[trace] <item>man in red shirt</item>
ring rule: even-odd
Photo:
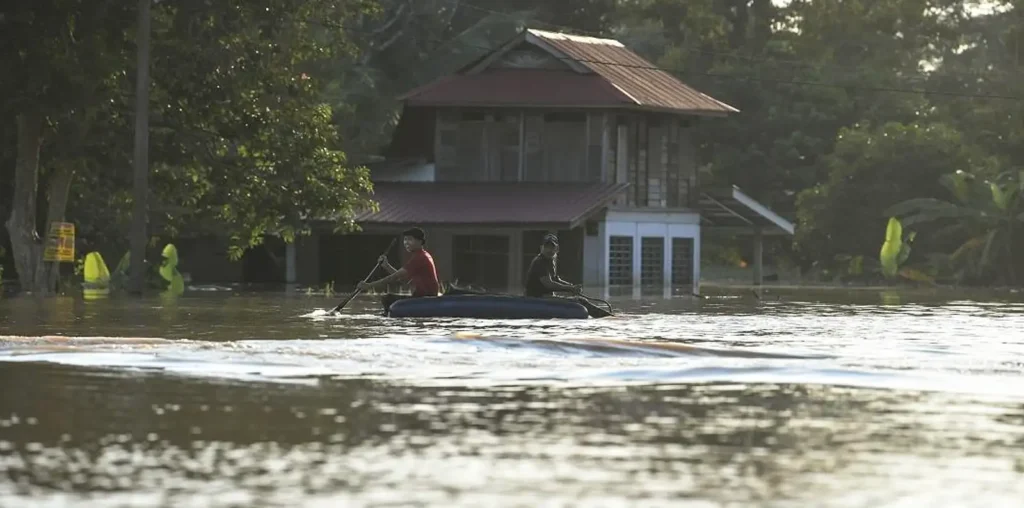
[[[375,281],[366,283],[359,282],[357,286],[361,291],[379,286],[386,286],[396,280],[407,281],[411,284],[412,297],[438,296],[440,290],[440,286],[435,265],[432,257],[424,247],[426,241],[425,234],[422,229],[416,227],[403,231],[403,244],[406,250],[411,253],[410,257],[400,269],[395,269],[388,260],[386,255],[382,255],[378,260],[389,275]],[[393,302],[406,297],[388,294],[382,299],[386,312]]]

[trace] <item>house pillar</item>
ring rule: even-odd
[[[697,232],[694,236],[693,241],[692,261],[693,265],[692,294],[696,295],[700,295],[701,265],[701,246],[702,234],[699,224],[698,227]]]
[[[601,260],[600,265],[599,284],[606,289],[609,287],[610,261],[610,233],[608,228],[606,222],[602,221],[599,226],[599,237],[602,244]]]
[[[453,253],[452,243],[454,234],[452,230],[439,228],[431,228],[426,231],[428,241],[426,247],[433,257],[440,282],[452,282],[453,274]]]
[[[632,278],[633,286],[638,292],[642,284],[642,242],[643,232],[637,227],[632,239],[633,243],[632,270]]]
[[[668,226],[666,224],[664,236],[662,236],[663,240],[663,287],[668,292],[665,294],[670,294],[672,286],[672,259],[673,253],[672,236]]]
[[[753,238],[753,286],[761,286],[763,281],[763,235],[760,228],[755,228]]]

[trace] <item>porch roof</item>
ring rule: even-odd
[[[375,186],[373,199],[379,203],[379,211],[361,213],[354,219],[360,225],[411,225],[496,226],[528,226],[571,229],[578,226],[605,207],[627,188],[628,184],[609,183],[471,182],[377,182]]]
[[[777,214],[767,207],[741,191],[738,187],[732,186],[727,188],[717,189],[708,189],[701,193],[699,204],[699,208],[703,223],[713,230],[722,230],[740,233],[752,233],[759,228],[763,235],[795,235],[795,225]]]

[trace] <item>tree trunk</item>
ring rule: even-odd
[[[37,231],[36,214],[36,204],[38,188],[40,150],[42,145],[44,116],[35,112],[21,114],[17,118],[17,148],[14,192],[10,216],[5,224],[10,237],[13,256],[21,290],[30,292],[35,291],[36,272],[41,262],[42,243]]]
[[[753,0],[751,4],[751,9],[754,16],[754,24],[752,32],[751,49],[752,54],[762,55],[767,44],[773,34],[773,25],[776,20],[776,8],[771,0]]]
[[[64,222],[70,187],[75,171],[68,165],[61,165],[49,178],[47,195],[48,201],[48,209],[46,219],[46,224],[57,221]],[[58,279],[60,263],[52,262],[44,262],[41,257],[37,260],[40,264],[36,270],[35,286],[40,293],[45,294],[55,293]]]

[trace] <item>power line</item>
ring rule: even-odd
[[[806,86],[848,90],[853,90],[921,95],[932,95],[979,99],[995,99],[1015,101],[1024,101],[1024,97],[1018,96],[995,94],[982,94],[924,89],[918,89],[833,83],[804,80],[788,80],[734,75],[694,71],[649,65],[629,64],[619,62],[589,59],[583,59],[565,56],[552,56],[557,59],[564,61],[640,70],[662,71],[672,74],[694,75],[705,76],[710,78],[759,83],[768,83],[780,85]],[[461,41],[457,41],[460,45],[488,52],[493,52],[502,48],[479,45]],[[440,39],[432,39],[436,42],[451,42]]]
[[[789,58],[780,58],[776,57],[764,58],[741,53],[735,50],[725,52],[691,48],[678,48],[684,52],[688,52],[742,59],[759,62],[770,61],[774,64],[781,64],[815,70],[830,69],[836,69],[849,70],[847,66],[814,64],[814,62],[805,61]],[[582,30],[564,25],[558,25],[546,22],[539,19],[532,19],[530,23],[568,33],[600,38],[614,38],[614,34]],[[452,5],[465,7],[485,13],[500,15],[510,19],[515,17],[508,12],[480,6],[460,0],[438,0]],[[946,75],[966,76],[974,78],[985,77],[979,73],[951,72],[947,71]],[[1013,78],[1022,78],[1022,72],[1012,73],[1004,71],[992,71],[998,74]],[[927,35],[915,34],[916,38],[930,40]],[[844,42],[852,42],[848,40]]]
[[[660,67],[649,65],[626,64],[619,62],[580,59],[564,57],[560,60],[637,69],[659,70],[674,74],[684,74],[704,76],[714,79],[736,80],[740,81],[829,88],[837,89],[921,95],[933,95],[966,98],[1023,101],[1024,97],[999,94],[982,94],[967,92],[955,92],[929,89],[858,85],[794,79],[789,80],[743,76]],[[687,52],[697,52],[712,55],[724,56],[762,63],[768,62],[802,66],[814,70],[822,70],[825,66],[785,59],[766,59],[732,53],[724,53],[691,49],[683,49]],[[511,14],[479,6],[459,0],[442,0],[456,6],[466,7],[485,13],[502,16],[511,19],[517,19]],[[553,28],[572,34],[586,34],[593,37],[608,37],[604,35],[575,29],[571,27],[544,22],[536,21],[537,25]],[[463,46],[491,52],[501,49],[497,47],[488,47],[461,41],[455,41]],[[950,72],[946,75],[958,75],[976,78],[983,76],[976,74]],[[432,39],[449,45],[453,40]],[[839,66],[830,66],[836,68],[843,68]]]

